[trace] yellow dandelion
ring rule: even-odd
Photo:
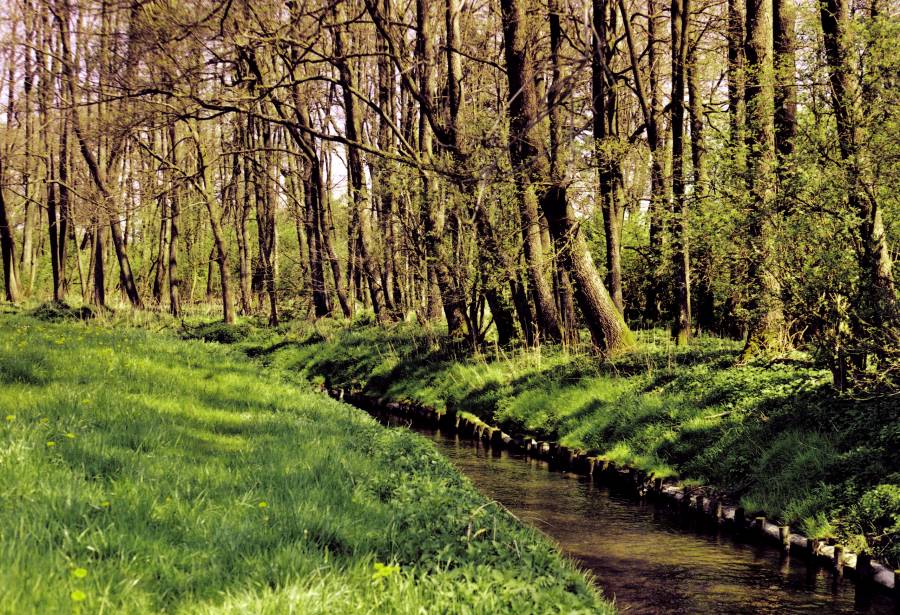
[[[68,439],[75,439],[76,437],[75,433],[69,432],[65,434],[65,437]]]
[[[10,414],[6,416],[6,421],[11,422],[15,420],[15,415]]]
[[[47,447],[50,448],[57,446],[55,441],[47,441],[46,444]]]
[[[268,503],[265,501],[261,501],[258,503],[258,507],[262,509],[266,508],[268,507]]]
[[[83,591],[79,590],[74,590],[70,595],[71,599],[75,602],[81,602],[85,600],[87,596]]]
[[[88,571],[86,569],[81,567],[76,567],[72,572],[72,576],[79,579],[83,579],[88,575]]]

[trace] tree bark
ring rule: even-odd
[[[672,251],[674,278],[674,295],[675,301],[672,334],[679,346],[687,345],[691,330],[690,273],[687,240],[687,200],[684,177],[684,116],[685,70],[687,62],[687,34],[690,9],[689,0],[671,0],[672,88],[671,119],[672,135],[672,190],[673,196]]]
[[[169,297],[169,310],[173,317],[178,317],[181,313],[180,297],[181,289],[181,280],[178,273],[177,250],[177,240],[179,235],[180,209],[178,190],[177,186],[172,186],[167,195],[169,203],[169,211],[170,219],[169,228],[170,234],[168,246],[168,259]],[[173,168],[177,167],[177,146],[175,121],[170,121],[167,128],[169,144],[169,157]]]
[[[15,243],[15,239],[4,195],[5,175],[5,170],[2,158],[0,156],[0,253],[2,257],[6,300],[15,303],[19,298]]]
[[[776,196],[775,166],[774,81],[772,3],[764,0],[747,0],[746,73],[745,95],[746,99],[748,164],[748,185],[751,202],[748,218],[748,233],[751,251],[748,270],[751,287],[749,306],[750,310],[750,323],[748,336],[742,356],[743,361],[757,355],[781,352],[787,344],[781,298],[781,286],[775,268],[775,219],[774,203]]]
[[[535,87],[530,38],[536,34],[534,27],[530,27],[521,0],[502,0],[501,4],[505,54],[509,92],[508,110],[509,116],[509,147],[520,214],[528,283],[535,303],[539,335],[553,341],[561,340],[560,322],[550,287],[545,277],[542,248],[538,218],[538,186],[548,179],[549,173],[538,131],[538,99]]]
[[[471,336],[472,332],[465,332],[466,312],[465,299],[449,269],[449,259],[444,246],[443,235],[445,223],[445,201],[437,194],[434,175],[430,170],[422,169],[420,173],[422,190],[422,207],[427,266],[431,271],[437,284],[448,328],[448,334],[452,337]],[[417,22],[416,48],[418,57],[419,91],[432,100],[435,87],[433,46],[434,36],[432,30],[433,22],[429,0],[416,0]],[[419,147],[422,158],[430,162],[433,155],[433,134],[425,111],[420,111],[419,134]]]
[[[658,56],[659,38],[657,27],[658,18],[656,0],[648,0],[648,47],[649,77],[649,105],[647,123],[647,138],[651,159],[650,179],[651,189],[649,212],[649,265],[651,278],[646,288],[645,319],[650,323],[656,323],[661,316],[660,298],[664,291],[661,272],[663,261],[663,249],[666,205],[665,150],[665,139],[659,127],[659,121],[662,115],[660,67],[661,60]]]
[[[606,244],[606,283],[613,301],[620,312],[624,314],[621,262],[621,214],[617,191],[617,180],[620,173],[618,145],[613,130],[616,113],[616,102],[615,83],[610,79],[611,71],[608,66],[607,15],[609,8],[607,0],[592,0],[593,21],[592,44],[592,119],[595,154],[599,178],[599,197],[603,214],[604,232]]]
[[[334,28],[334,61],[339,70],[345,114],[345,133],[349,143],[347,149],[348,174],[350,181],[349,194],[353,209],[353,215],[356,219],[356,225],[351,224],[349,235],[349,242],[355,245],[360,265],[362,269],[359,273],[363,275],[368,286],[373,309],[379,322],[389,322],[390,314],[386,307],[381,277],[372,259],[368,244],[366,224],[361,215],[367,201],[363,165],[358,146],[361,134],[359,116],[354,91],[355,80],[344,45],[343,32],[345,25],[341,24]],[[335,6],[335,16],[337,22],[342,22],[341,7]]]
[[[859,311],[860,318],[877,332],[885,323],[896,321],[899,315],[893,272],[893,264],[882,217],[881,207],[871,191],[865,189],[866,169],[861,157],[863,116],[859,89],[850,37],[850,12],[848,0],[826,0],[821,4],[820,15],[824,37],[825,56],[828,64],[833,106],[836,119],[841,158],[847,179],[847,206],[857,219],[861,249],[857,252],[862,279],[860,286],[861,303]]]
[[[795,26],[796,16],[795,0],[773,0],[773,33],[775,84],[775,143],[779,161],[779,174],[786,159],[793,153],[797,127],[796,115],[797,111],[796,62],[795,56],[796,42]]]
[[[632,336],[597,272],[578,226],[564,190],[553,187],[541,194],[541,205],[547,219],[555,246],[567,269],[572,273],[575,296],[590,332],[595,346],[601,353],[608,354],[633,346]],[[510,152],[522,191],[534,191],[533,181],[549,175],[543,146],[535,130],[537,123],[537,103],[529,45],[531,34],[522,0],[501,0],[503,34],[509,90],[512,94],[509,107],[510,123]]]

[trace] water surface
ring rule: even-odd
[[[548,463],[513,452],[492,450],[481,445],[427,429],[412,428],[434,441],[439,449],[486,496],[504,505],[514,515],[555,539],[562,549],[592,573],[607,597],[614,598],[622,613],[865,613],[895,613],[892,600],[886,595],[857,590],[853,582],[841,579],[796,557],[783,556],[775,547],[744,544],[702,522],[684,520],[665,507],[636,501],[632,496],[595,485],[588,477],[550,470]]]

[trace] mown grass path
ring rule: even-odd
[[[98,612],[269,613],[516,613],[612,611],[584,577],[544,539],[480,496],[429,443],[407,431],[385,429],[363,413],[289,381],[276,369],[266,370],[222,347],[134,329],[116,330],[77,323],[46,323],[21,315],[1,315],[0,320],[0,613]]]

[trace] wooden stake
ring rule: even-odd
[[[779,536],[783,549],[788,552],[790,551],[790,530],[789,526],[779,526]]]

